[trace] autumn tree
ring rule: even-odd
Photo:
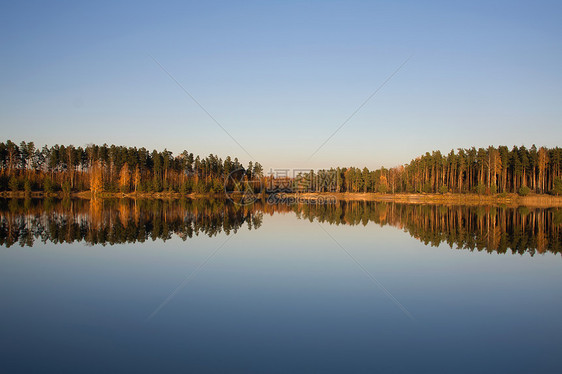
[[[128,164],[129,163],[125,162],[122,167],[120,172],[119,185],[120,189],[122,193],[126,193],[129,192],[131,176],[130,175]]]
[[[102,168],[99,161],[97,161],[91,166],[90,177],[90,189],[93,199],[103,190]]]

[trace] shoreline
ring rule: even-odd
[[[178,200],[184,198],[196,199],[199,198],[224,198],[224,194],[214,194],[210,193],[202,194],[195,193],[183,194],[176,192],[144,193],[132,193],[110,192],[102,192],[97,195],[97,198],[102,199],[122,199],[126,198],[131,199],[163,199]],[[61,199],[65,198],[84,199],[88,200],[92,199],[91,192],[89,191],[73,192],[66,195],[62,192],[46,193],[39,191],[34,191],[28,194],[22,191],[13,192],[11,191],[0,192],[0,198],[15,198],[22,199],[27,197],[40,199],[49,198],[54,198]]]
[[[562,196],[556,196],[545,194],[532,194],[524,197],[514,193],[503,195],[498,194],[494,195],[463,194],[453,193],[440,194],[408,193],[385,194],[379,193],[324,193],[317,193],[287,194],[287,196],[304,199],[308,199],[325,198],[329,196],[334,196],[337,200],[352,201],[367,201],[390,202],[409,204],[472,205],[478,205],[487,206],[494,205],[513,206],[511,207],[523,206],[543,208],[556,207],[562,207]]]
[[[349,201],[367,201],[390,202],[409,204],[470,205],[497,205],[517,207],[522,206],[545,208],[554,207],[562,207],[562,196],[556,196],[545,194],[531,194],[527,196],[521,196],[515,193],[490,195],[466,194],[453,193],[439,194],[409,193],[386,194],[378,193],[336,193],[322,192],[316,193],[284,193],[283,196],[303,200],[325,199],[333,196],[336,200]],[[175,192],[145,193],[125,193],[105,192],[98,195],[99,199],[154,199],[167,200],[194,199],[217,199],[226,198],[225,194],[208,193],[202,194],[195,193],[183,194]],[[76,192],[66,196],[61,192],[45,194],[39,190],[28,194],[22,191],[15,192],[11,191],[4,191],[0,193],[0,198],[34,198],[38,199],[47,198],[56,198],[61,199],[66,197],[91,200],[92,196],[89,191]]]

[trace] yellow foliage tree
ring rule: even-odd
[[[121,169],[119,183],[120,188],[123,193],[129,192],[130,182],[131,178],[129,170],[128,163],[125,163]]]
[[[95,198],[97,194],[101,192],[103,189],[103,187],[102,170],[100,165],[99,162],[95,162],[92,166],[91,168],[90,175],[90,188],[92,195],[93,198]]]

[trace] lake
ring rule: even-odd
[[[136,372],[255,373],[492,372],[562,372],[562,209],[420,205],[368,202],[340,202],[324,204],[269,204],[260,201],[244,207],[225,200],[23,200],[0,199],[0,372]]]

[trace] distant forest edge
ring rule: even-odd
[[[168,150],[159,151],[142,148],[108,145],[79,147],[59,145],[37,149],[33,142],[22,142],[18,145],[9,140],[0,144],[0,191],[23,192],[27,194],[40,191],[46,194],[56,193],[68,195],[74,192],[90,191],[95,195],[101,192],[118,193],[223,193],[240,187],[235,180],[241,181],[255,192],[261,192],[264,187],[273,190],[280,188],[301,192],[404,193],[476,193],[482,195],[517,193],[524,196],[531,193],[561,195],[562,191],[562,148],[555,148],[515,146],[511,149],[506,146],[451,150],[446,156],[439,151],[428,152],[407,164],[387,169],[383,167],[376,170],[366,168],[342,167],[313,171],[300,170],[296,176],[272,172],[265,175],[260,163],[251,161],[244,167],[237,159],[227,156],[224,160],[212,154],[204,158],[185,151],[175,156]],[[238,173],[233,181],[228,176],[234,172]]]

